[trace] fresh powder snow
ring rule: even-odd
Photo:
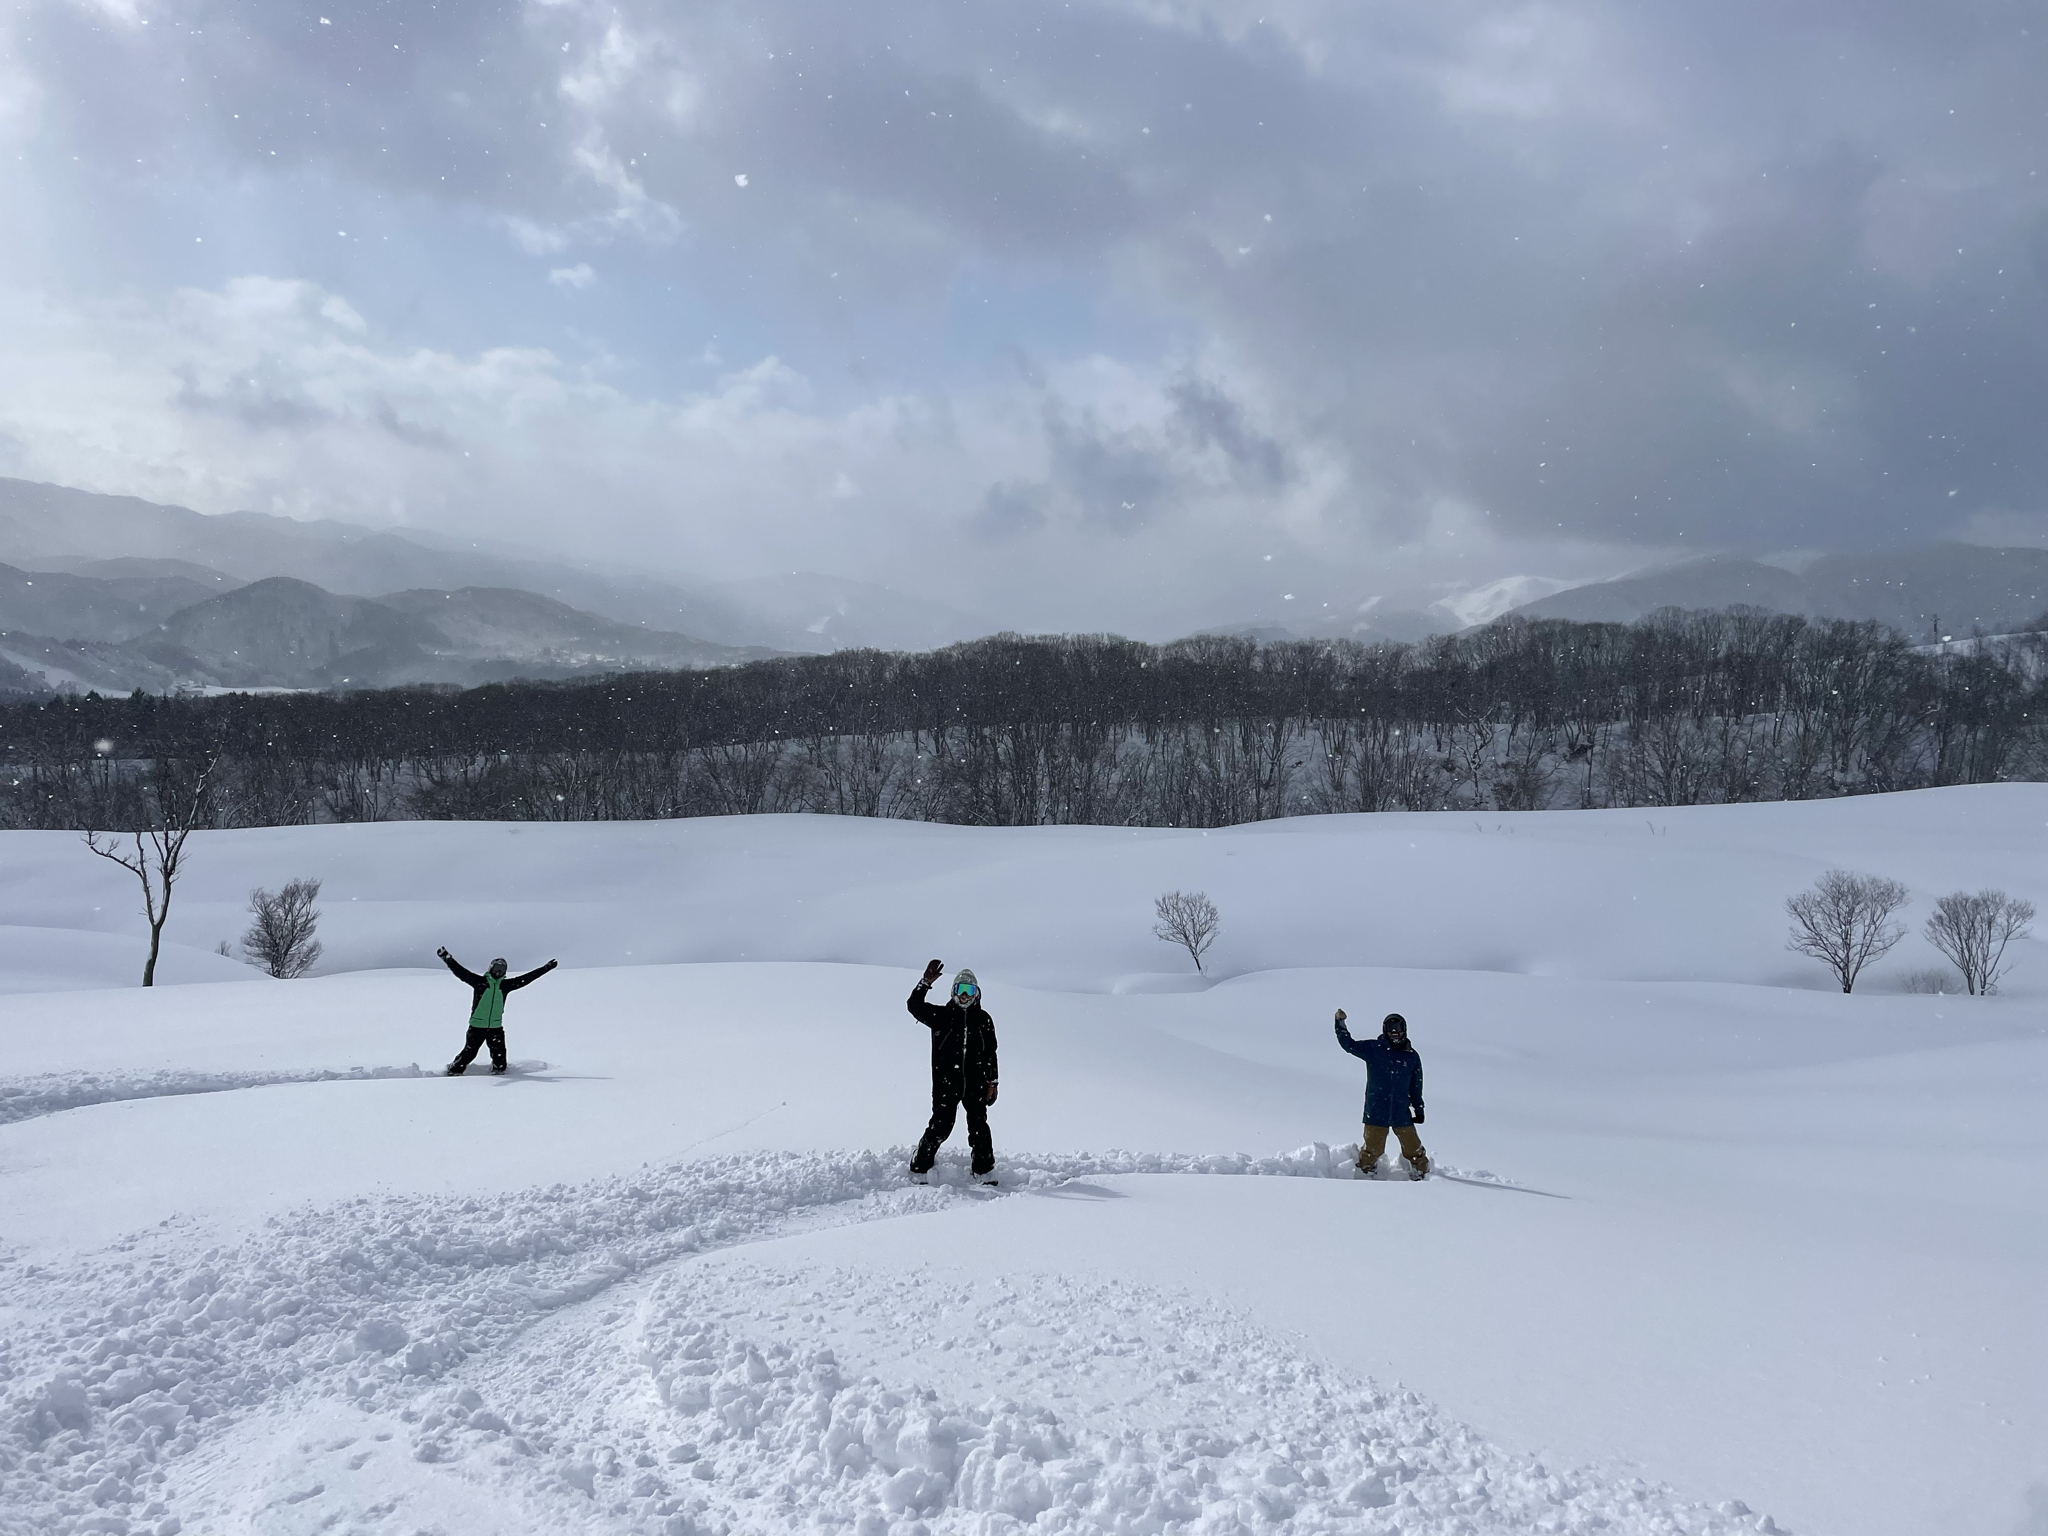
[[[1916,932],[1937,895],[1993,885],[2048,908],[2048,786],[1998,785],[1811,803],[1641,811],[1316,817],[1214,831],[961,828],[803,816],[581,825],[419,823],[201,833],[191,843],[156,987],[142,991],[139,893],[66,834],[5,833],[0,872],[0,1532],[490,1533],[1555,1532],[2005,1536],[2048,1528],[2048,944],[2027,937],[1998,997],[1915,994],[1905,978],[1939,961]],[[994,1190],[973,1184],[959,1132],[926,1186],[904,1172],[928,1109],[927,1038],[902,1001],[928,957],[976,970],[1002,1042]],[[1353,1177],[1363,1070],[1332,1039],[1337,1006],[1358,1032],[1398,1009],[1427,1065],[1429,1180]],[[1912,933],[1848,995],[1785,944],[1784,899],[1835,866],[1905,881]],[[279,983],[212,951],[243,928],[246,892],[302,875],[324,880],[317,974]],[[470,995],[433,957],[442,943],[467,964],[563,965],[506,1003],[512,1072],[447,1079]],[[1206,976],[1151,933],[1154,896],[1202,889],[1223,915]]]

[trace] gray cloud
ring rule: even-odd
[[[166,409],[214,419],[198,442],[138,429],[126,467],[47,407],[13,409],[0,371],[0,425],[29,465],[132,490],[184,473],[309,509],[377,506],[546,537],[557,507],[538,487],[597,481],[607,513],[578,519],[577,542],[762,570],[793,540],[875,578],[912,539],[942,567],[1005,549],[1012,597],[1052,621],[1173,627],[1205,604],[1255,609],[1287,561],[1354,597],[1389,568],[1424,586],[1512,573],[1590,574],[1681,547],[1900,544],[2048,515],[2048,205],[2038,93],[2048,29],[2021,5],[1573,5],[1089,4],[968,12],[930,0],[907,3],[287,5],[198,0],[170,16],[32,3],[6,37],[24,114],[4,119],[37,220],[14,279],[45,297],[4,333],[23,372],[84,329],[35,318],[70,307],[171,377]],[[366,328],[320,339],[297,308],[226,351],[180,319],[179,288],[226,295],[244,277],[309,282],[367,316]],[[109,318],[115,275],[68,272],[49,255],[113,236],[134,251],[118,280],[161,319]]]
[[[1237,482],[1253,489],[1277,489],[1293,476],[1286,449],[1278,440],[1255,429],[1241,404],[1211,382],[1191,377],[1178,380],[1167,392],[1175,407],[1176,425],[1197,449],[1215,449],[1226,459]]]
[[[255,433],[279,433],[316,427],[329,421],[332,414],[309,400],[297,380],[288,377],[273,358],[264,358],[235,378],[202,380],[189,366],[176,369],[181,382],[175,404],[189,412],[222,416]]]

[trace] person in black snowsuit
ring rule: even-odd
[[[950,1000],[942,1006],[927,1002],[927,993],[942,971],[941,961],[932,959],[907,999],[908,1012],[931,1030],[932,1114],[911,1162],[911,1173],[921,1179],[933,1167],[939,1147],[953,1132],[958,1107],[965,1107],[974,1176],[988,1182],[994,1161],[987,1110],[998,1098],[997,1041],[992,1019],[982,1006],[982,993],[972,971],[964,968],[953,978]]]
[[[1346,1029],[1346,1012],[1340,1008],[1335,1012],[1335,1033],[1342,1050],[1367,1062],[1368,1074],[1361,1148],[1357,1161],[1360,1172],[1372,1177],[1384,1151],[1389,1129],[1397,1136],[1412,1179],[1424,1179],[1430,1166],[1427,1153],[1414,1128],[1424,1122],[1423,1073],[1419,1055],[1408,1041],[1406,1021],[1398,1012],[1386,1015],[1379,1038],[1356,1041]]]
[[[540,967],[517,977],[508,977],[506,959],[494,958],[485,974],[474,973],[455,960],[445,946],[436,950],[437,955],[455,975],[473,988],[473,1003],[464,1047],[445,1070],[445,1075],[462,1075],[483,1046],[488,1045],[494,1075],[507,1071],[507,1053],[503,1035],[502,1018],[505,994],[530,984],[558,966],[553,958]]]

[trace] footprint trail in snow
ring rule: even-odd
[[[758,1249],[713,1253],[795,1230],[949,1209],[966,1196],[954,1186],[903,1187],[901,1154],[753,1154],[644,1170],[637,1176],[486,1198],[369,1198],[285,1218],[234,1247],[180,1255],[173,1237],[138,1238],[87,1267],[0,1269],[0,1531],[145,1533],[558,1531],[670,1536],[796,1529],[897,1536],[1016,1532],[1675,1532],[1712,1536],[1777,1528],[1733,1503],[1712,1510],[1642,1482],[1549,1468],[1500,1450],[1415,1397],[1344,1376],[1220,1308],[1122,1283],[777,1262]],[[1348,1176],[1344,1158],[1319,1145],[1282,1158],[1071,1155],[1007,1160],[1006,1190],[1042,1189],[1082,1176],[1152,1173]]]

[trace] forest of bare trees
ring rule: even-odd
[[[140,825],[154,784],[204,775],[210,826],[428,818],[612,820],[792,811],[988,824],[1078,823],[1208,827],[1313,812],[1665,805],[1804,798],[2048,776],[2043,635],[1940,653],[1877,625],[1733,611],[1661,614],[1630,626],[1520,620],[1408,647],[1202,637],[1158,647],[1111,637],[995,638],[916,655],[854,650],[711,671],[627,675],[595,682],[214,697],[70,696],[0,705],[0,826],[105,830]]]

